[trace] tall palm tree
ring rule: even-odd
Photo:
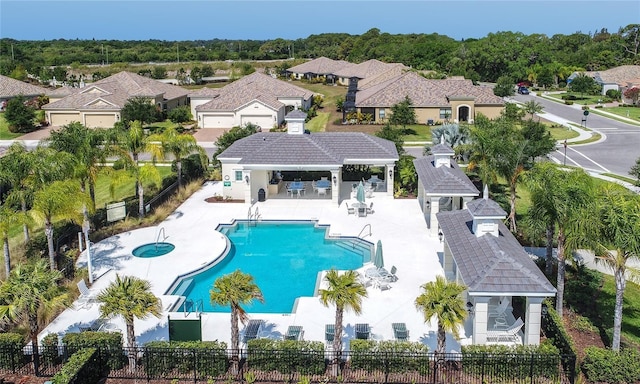
[[[224,275],[216,279],[210,292],[210,300],[213,305],[226,306],[230,306],[231,312],[231,338],[232,360],[232,368],[234,373],[238,371],[239,349],[239,322],[245,324],[248,319],[248,315],[242,306],[249,305],[255,300],[264,302],[264,297],[259,287],[255,284],[253,276],[243,273],[239,269],[229,274]]]
[[[59,285],[59,280],[63,277],[59,271],[50,271],[45,260],[40,260],[31,264],[19,264],[11,272],[8,279],[0,285],[0,318],[12,321],[24,320],[28,323],[30,340],[34,351],[38,351],[38,336],[41,322],[49,320],[61,310],[71,306],[71,296],[64,286]],[[38,365],[38,353],[34,353],[34,365]]]
[[[19,142],[15,142],[9,148],[3,157],[0,157],[0,179],[10,186],[11,190],[6,203],[12,203],[19,204],[23,213],[28,212],[28,205],[32,197],[33,191],[29,184],[29,177],[32,171],[33,155],[26,149],[25,145]],[[24,242],[28,242],[30,238],[28,223],[23,223]]]
[[[110,147],[109,152],[118,157],[124,164],[124,170],[135,178],[136,182],[136,188],[139,202],[138,205],[139,210],[138,214],[140,218],[144,217],[144,182],[151,182],[158,186],[161,184],[161,177],[155,165],[151,164],[146,164],[142,167],[139,166],[139,155],[148,150],[150,144],[148,138],[144,133],[141,123],[138,121],[134,121],[128,130],[123,130],[114,128],[113,135],[115,138],[114,142]],[[112,179],[117,182],[118,178]]]
[[[616,292],[613,327],[612,349],[618,351],[620,347],[624,297],[628,275],[636,279],[640,278],[640,270],[629,267],[628,262],[634,259],[640,261],[640,196],[631,193],[616,186],[607,186],[600,189],[594,206],[579,219],[582,236],[578,242],[593,249],[598,263],[603,263],[613,271],[616,288]]]
[[[326,274],[324,278],[328,285],[326,289],[319,289],[320,302],[326,307],[330,305],[335,305],[336,309],[334,329],[333,349],[334,351],[334,369],[337,370],[342,350],[342,339],[343,319],[344,311],[352,311],[358,316],[362,310],[362,299],[368,296],[366,288],[359,280],[359,275],[357,272],[350,270],[340,274],[336,269],[331,269]]]
[[[179,187],[182,187],[182,158],[191,154],[195,153],[199,154],[203,167],[207,168],[208,162],[208,158],[204,149],[198,145],[194,137],[186,134],[181,134],[174,128],[169,128],[159,135],[153,135],[148,138],[151,145],[151,153],[156,157],[160,159],[165,159],[167,154],[171,154],[176,163]]]
[[[116,316],[121,316],[125,320],[127,341],[129,349],[129,366],[131,370],[135,369],[136,360],[134,322],[134,318],[145,319],[151,316],[160,317],[162,312],[161,300],[151,292],[151,285],[148,281],[135,277],[129,276],[121,277],[116,274],[116,279],[112,283],[99,293],[96,299],[100,304],[99,312],[102,318],[110,318]]]
[[[539,102],[538,104],[535,100],[531,100],[524,103],[523,107],[526,113],[530,115],[530,119],[528,120],[533,120],[534,115],[543,112],[544,108]],[[539,117],[538,120],[539,122]]]
[[[24,212],[17,211],[6,205],[0,205],[0,237],[3,243],[5,275],[7,279],[11,270],[11,260],[9,242],[9,231],[11,227],[28,222],[28,216],[23,213]]]
[[[78,183],[71,180],[65,181],[56,181],[39,190],[34,194],[33,205],[31,212],[38,219],[44,222],[44,228],[47,239],[50,265],[52,270],[56,269],[55,255],[53,237],[53,223],[55,219],[70,220],[77,223],[82,223],[84,218],[82,214],[83,207],[89,205],[89,197],[81,191]]]
[[[441,354],[445,353],[446,349],[446,332],[450,332],[457,338],[459,334],[458,329],[465,321],[467,314],[464,301],[461,295],[466,289],[466,287],[455,282],[449,282],[442,276],[437,276],[435,281],[424,284],[420,287],[425,291],[415,299],[415,307],[422,312],[426,323],[430,325],[432,317],[435,317],[437,322],[437,348],[436,353]]]

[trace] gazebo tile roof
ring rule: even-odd
[[[414,160],[414,164],[419,180],[427,194],[451,196],[452,194],[459,195],[478,196],[479,192],[475,186],[459,167],[455,161],[450,160],[450,167],[443,166],[439,167],[435,167],[434,162],[435,156],[431,155]]]

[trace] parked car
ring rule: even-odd
[[[519,94],[528,95],[530,93],[527,87],[523,86],[520,86],[517,91]]]

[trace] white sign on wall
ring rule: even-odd
[[[110,222],[116,221],[122,219],[126,217],[126,207],[125,202],[119,202],[117,203],[109,204],[106,206],[107,214],[107,221]]]

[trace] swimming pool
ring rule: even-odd
[[[232,224],[219,226],[217,230],[228,237],[230,243],[226,256],[218,259],[204,269],[181,277],[172,285],[167,294],[171,294],[185,296],[187,305],[195,304],[205,312],[230,312],[229,307],[212,306],[208,294],[216,278],[239,269],[243,272],[253,276],[265,299],[263,304],[256,301],[253,305],[245,307],[246,311],[252,313],[292,313],[296,298],[303,296],[313,296],[316,287],[318,272],[331,269],[348,270],[360,268],[366,262],[370,262],[374,248],[373,244],[364,240],[352,237],[327,237],[328,226],[319,226],[313,221],[265,221],[257,222],[237,221]]]

